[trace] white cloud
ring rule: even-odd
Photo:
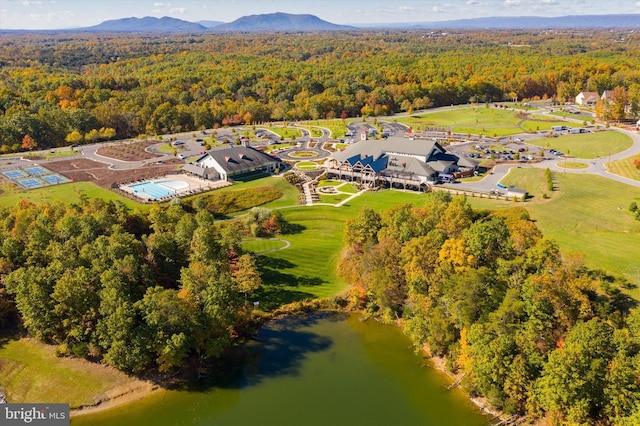
[[[182,7],[178,8],[173,8],[168,11],[172,14],[180,13],[178,14],[183,14],[188,10],[185,8]]]
[[[521,0],[505,0],[504,2],[505,6],[509,7],[514,6],[518,6],[521,4]]]
[[[76,16],[72,11],[56,11],[58,12],[53,12],[42,14],[33,13],[29,14],[29,19],[34,22],[37,22],[43,24],[49,24],[49,23],[65,21]]]
[[[547,4],[554,5],[552,4],[557,4],[557,1],[555,0],[542,0],[542,3]]]
[[[469,5],[478,5],[481,3],[477,0],[468,0],[467,3]]]
[[[166,6],[164,5],[166,4],[162,3],[156,2],[158,3],[154,3],[154,7],[161,7]]]

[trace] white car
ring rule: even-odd
[[[178,154],[177,157],[182,160],[184,160],[186,158],[184,154]]]

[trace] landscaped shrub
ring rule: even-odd
[[[554,191],[552,175],[550,169],[547,168],[545,171],[545,177],[547,181],[548,190],[550,191]]]

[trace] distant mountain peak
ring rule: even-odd
[[[329,31],[353,29],[353,27],[334,24],[323,20],[314,15],[306,14],[292,14],[277,12],[277,13],[254,15],[244,16],[230,23],[216,26],[211,29],[218,31]]]
[[[148,16],[141,18],[132,17],[105,21],[95,26],[84,28],[81,30],[88,31],[115,32],[145,32],[149,31],[156,32],[200,31],[208,29],[203,25],[165,16],[161,18],[151,17]]]

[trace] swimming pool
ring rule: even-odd
[[[175,195],[179,190],[183,190],[189,187],[188,183],[179,181],[150,181],[131,185],[128,185],[128,188],[132,189],[134,193],[139,196],[146,196],[152,199],[159,199]]]

